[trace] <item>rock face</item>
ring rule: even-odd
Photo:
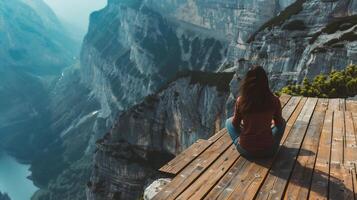
[[[229,83],[233,76],[233,73],[227,73],[219,74],[199,72],[192,72],[177,79],[159,93],[149,96],[141,103],[125,112],[119,117],[117,122],[109,133],[102,140],[98,140],[93,173],[89,183],[88,196],[89,199],[138,199],[142,193],[145,183],[150,179],[158,175],[156,169],[169,160],[172,156],[183,150],[200,138],[207,138],[216,131],[221,129],[221,122],[226,116],[225,109],[225,105],[229,92]]]
[[[153,199],[154,196],[164,188],[167,184],[171,182],[171,179],[167,178],[163,178],[161,179],[155,180],[150,186],[145,189],[143,197],[144,200],[149,200]]]
[[[334,69],[344,68],[347,64],[356,62],[356,21],[357,3],[353,0],[331,1],[314,0],[310,1],[226,1],[152,0],[127,2],[112,0],[103,12],[110,13],[112,18],[121,18],[114,24],[121,25],[108,35],[121,35],[114,41],[110,40],[112,44],[118,41],[117,47],[130,46],[130,50],[125,51],[128,55],[121,53],[114,56],[109,52],[110,59],[106,58],[98,63],[93,61],[100,48],[112,53],[114,47],[110,45],[92,50],[89,59],[85,59],[92,67],[86,71],[88,77],[101,77],[110,75],[127,87],[116,100],[123,103],[116,107],[126,110],[132,102],[136,102],[165,83],[163,75],[167,73],[168,77],[182,69],[195,69],[210,71],[235,71],[236,73],[230,84],[230,92],[226,93],[224,103],[214,100],[220,109],[218,113],[231,113],[232,105],[237,94],[239,81],[252,64],[259,64],[264,66],[269,74],[272,88],[277,89],[289,82],[299,82],[306,76],[310,78],[320,73],[326,73]],[[95,156],[95,164],[87,193],[88,199],[108,199],[135,198],[140,195],[144,183],[156,170],[149,163],[152,150],[158,155],[165,152],[175,155],[181,151],[199,137],[206,138],[215,131],[214,124],[222,125],[221,121],[206,120],[207,126],[199,126],[203,121],[195,121],[207,115],[202,110],[208,111],[212,106],[205,105],[198,113],[191,105],[196,99],[185,100],[179,97],[192,95],[198,98],[198,93],[182,89],[177,102],[188,103],[178,109],[173,109],[172,98],[150,98],[151,103],[145,102],[125,112],[117,118],[117,122],[108,135],[97,143],[98,150]],[[167,65],[155,62],[157,49],[148,48],[140,38],[150,37],[152,42],[157,40],[159,33],[163,44],[171,44],[170,49],[177,47],[174,65]],[[225,52],[213,62],[216,66],[201,61],[191,62],[192,58],[215,56],[206,52],[202,52],[204,46],[195,47],[196,38],[202,41],[202,36],[209,37],[223,47],[219,52]],[[169,26],[175,43],[168,43],[166,32],[161,31],[159,23],[153,16],[163,20],[165,27]],[[157,95],[164,97],[171,93],[172,86]],[[172,118],[161,114],[167,108]],[[130,71],[123,76],[116,76],[122,70]],[[99,74],[92,71],[99,66],[103,67]],[[151,13],[147,20],[143,20],[143,13]],[[120,64],[115,67],[112,63],[119,58]],[[104,15],[96,13],[92,17],[92,22],[96,20],[98,15]],[[184,84],[178,79],[174,88]],[[133,161],[129,162],[130,158],[137,158],[141,162]],[[141,81],[149,84],[137,87]],[[210,112],[209,116],[214,117],[216,112]],[[102,102],[116,102],[106,99]],[[188,115],[181,115],[185,110]],[[136,20],[128,24],[130,19]],[[114,52],[122,52],[117,48]],[[208,135],[200,134],[200,130]],[[213,127],[207,130],[203,127]],[[127,30],[141,30],[136,32]],[[185,48],[187,41],[189,45]]]
[[[327,73],[333,70],[340,70],[344,68],[349,64],[357,62],[357,1],[353,0],[331,1],[304,1],[300,0],[291,5],[287,10],[283,12],[277,17],[269,21],[250,37],[248,46],[248,50],[244,52],[242,59],[255,63],[263,64],[270,73],[271,78],[275,88],[279,88],[283,86],[288,82],[301,82],[304,77],[312,78],[321,73]],[[242,66],[245,66],[243,61]]]
[[[11,200],[9,196],[5,193],[6,194],[1,193],[1,190],[0,192],[0,200]]]

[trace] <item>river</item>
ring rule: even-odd
[[[25,165],[18,162],[12,157],[4,153],[3,154],[0,149],[0,192],[6,193],[10,196],[11,200],[30,200],[32,195],[36,192],[37,188],[34,185],[32,181],[27,178],[30,174],[29,165]]]

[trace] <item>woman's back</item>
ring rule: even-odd
[[[279,100],[276,96],[272,96],[272,102],[271,106],[260,111],[243,114],[239,114],[239,97],[237,103],[235,115],[233,119],[233,125],[239,128],[239,124],[243,121],[243,126],[241,132],[239,143],[241,147],[253,154],[259,154],[269,149],[273,146],[274,141],[271,128],[272,124],[272,120],[274,119],[274,123],[278,124],[281,123],[281,105]]]

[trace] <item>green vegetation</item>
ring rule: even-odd
[[[304,82],[300,85],[289,85],[281,89],[278,93],[284,93],[297,96],[317,97],[326,98],[343,98],[352,97],[357,95],[357,65],[350,65],[345,69],[341,71],[333,71],[327,75],[323,75],[321,74],[317,76],[311,81],[306,78],[302,81]]]

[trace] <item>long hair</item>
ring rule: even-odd
[[[266,73],[262,66],[255,66],[249,70],[244,79],[241,83],[240,89],[239,110],[241,114],[253,113],[266,111],[272,109],[273,101],[273,94],[269,87],[269,81]]]

